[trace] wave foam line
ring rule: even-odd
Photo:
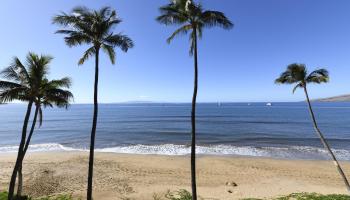
[[[196,149],[197,154],[210,155],[227,155],[248,156],[267,157],[293,159],[330,159],[327,151],[321,148],[306,146],[273,147],[232,146],[233,145],[210,145],[206,146],[197,146]],[[167,155],[185,155],[190,154],[190,147],[185,145],[164,144],[160,145],[146,145],[138,144],[140,145],[122,146],[95,149],[96,152],[122,153],[129,154],[144,154]],[[89,151],[86,149],[81,149],[69,147],[55,143],[47,143],[43,144],[36,144],[30,145],[28,151],[33,152],[53,152],[76,151]],[[333,149],[334,152],[339,160],[350,160],[350,151],[342,149]],[[16,153],[18,150],[18,146],[2,146],[0,149],[0,153]]]
[[[47,143],[43,144],[37,144],[29,145],[28,151],[31,152],[49,152],[66,151],[86,151],[83,149],[77,149],[69,147],[64,146],[60,144],[54,143]],[[18,151],[18,146],[4,146],[0,147],[0,153],[17,153]]]

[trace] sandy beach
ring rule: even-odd
[[[331,161],[283,160],[279,160],[263,158],[241,157],[224,157],[200,156],[197,161],[198,171],[198,193],[204,199],[236,199],[252,197],[267,198],[297,192],[315,192],[327,194],[332,193],[346,193],[342,181]],[[129,154],[97,153],[95,161],[94,182],[94,195],[96,200],[131,199],[153,199],[154,194],[160,196],[170,190],[186,189],[190,191],[190,168],[189,157],[181,156],[133,155]],[[24,193],[34,196],[63,193],[71,193],[75,196],[83,196],[85,192],[87,175],[87,165],[88,157],[87,153],[77,152],[62,152],[58,153],[29,153],[25,160],[24,167]],[[15,154],[2,154],[0,161],[0,190],[6,190],[15,158]],[[346,172],[350,175],[350,162],[343,163]],[[227,182],[235,182],[237,186],[227,185]]]

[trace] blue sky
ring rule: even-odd
[[[331,80],[329,84],[310,86],[310,94],[312,98],[325,97],[349,93],[350,79],[348,78],[350,69],[350,1],[344,0],[331,1],[327,0],[200,0],[205,8],[222,11],[234,22],[235,26],[231,31],[225,31],[218,28],[205,30],[199,45],[199,88],[198,101],[203,102],[231,101],[235,102],[272,101],[298,101],[304,99],[302,91],[291,94],[292,86],[284,86],[274,85],[274,79],[284,70],[287,65],[294,62],[305,63],[311,70],[320,67],[326,67],[330,72]],[[51,78],[59,78],[69,75],[73,80],[72,90],[75,96],[75,103],[91,103],[93,98],[93,84],[94,64],[93,59],[81,66],[76,65],[86,46],[70,48],[64,44],[63,36],[54,33],[58,26],[50,24],[52,17],[62,11],[70,11],[74,6],[84,5],[90,8],[99,8],[103,6],[112,6],[124,21],[114,30],[128,35],[135,41],[135,47],[125,54],[118,49],[116,65],[112,66],[105,55],[101,56],[100,85],[99,100],[104,103],[134,101],[181,102],[190,102],[192,94],[193,80],[193,62],[188,53],[189,44],[187,37],[178,38],[169,46],[165,41],[176,27],[167,27],[156,22],[155,18],[158,14],[158,7],[167,3],[169,0],[58,0],[54,1],[40,0],[2,0],[0,8],[1,35],[0,40],[0,69],[8,65],[14,55],[23,59],[28,51],[49,54],[55,57],[51,65]]]

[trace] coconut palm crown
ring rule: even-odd
[[[16,56],[8,68],[7,66],[0,74],[5,80],[0,80],[0,103],[4,103],[11,102],[15,100],[28,102],[29,101],[33,101],[36,106],[52,107],[55,106],[68,108],[69,102],[73,97],[72,93],[64,88],[69,88],[71,84],[71,79],[67,77],[57,80],[49,80],[47,76],[49,72],[49,64],[52,60],[52,56],[44,55],[40,56],[31,52],[26,57],[26,61],[25,66]]]
[[[329,74],[327,70],[325,69],[319,69],[314,71],[309,74],[308,73],[304,64],[299,64],[296,63],[288,65],[287,70],[280,75],[280,77],[275,80],[275,83],[280,84],[295,84],[296,82],[296,86],[293,89],[293,94],[297,88],[301,88],[307,84],[310,83],[316,83],[318,84],[323,83],[327,83],[329,80]]]
[[[161,7],[159,9],[161,15],[156,18],[159,23],[167,25],[177,25],[181,26],[166,40],[169,44],[176,36],[183,35],[189,33],[190,45],[190,53],[192,56],[194,52],[195,42],[195,38],[202,38],[203,29],[205,28],[220,27],[226,29],[230,29],[233,27],[233,23],[226,17],[224,13],[217,11],[208,10],[204,10],[201,4],[197,4],[190,0],[172,0],[169,4]]]
[[[63,26],[65,29],[59,30],[55,33],[67,35],[64,38],[66,44],[70,47],[86,44],[91,46],[87,49],[78,63],[80,65],[84,63],[88,58],[96,54],[100,48],[107,53],[113,65],[114,64],[116,55],[114,48],[119,47],[122,51],[126,52],[134,46],[133,41],[127,36],[120,33],[113,33],[113,28],[121,22],[123,21],[118,18],[115,10],[113,10],[109,7],[105,7],[97,11],[95,10],[90,10],[85,7],[75,7],[70,14],[68,14],[63,12],[53,18],[53,23]]]

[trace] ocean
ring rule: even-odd
[[[199,103],[197,114],[197,154],[202,155],[241,156],[253,156],[289,159],[329,159],[329,156],[322,146],[314,131],[305,102],[298,103],[272,103],[271,107],[263,103]],[[165,103],[149,103],[145,104],[100,104],[96,140],[96,152],[109,152],[135,154],[185,155],[190,153],[190,104],[184,103],[175,104]],[[68,110],[55,108],[44,108],[43,126],[36,128],[29,151],[35,152],[50,151],[88,151],[93,109],[91,104],[75,104],[70,106]],[[350,103],[313,103],[314,110],[320,127],[339,160],[350,160]],[[26,105],[22,104],[0,105],[0,154],[17,152]]]

